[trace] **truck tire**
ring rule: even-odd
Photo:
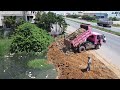
[[[81,46],[79,47],[78,48],[78,53],[80,53],[86,50],[85,47],[86,46]]]
[[[103,27],[106,27],[106,24],[103,24]]]
[[[100,47],[100,45],[95,45],[95,49],[99,49]]]
[[[99,26],[100,26],[98,22],[97,24]]]

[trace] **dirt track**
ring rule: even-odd
[[[64,47],[63,42],[63,40],[59,40],[59,41],[52,43],[49,47],[49,49],[47,54],[48,60],[49,62],[54,64],[58,72],[58,77],[56,78],[61,79],[116,79],[118,78],[116,74],[115,74],[108,68],[96,57],[95,58],[95,54],[91,53],[95,51],[88,51],[81,53],[76,53],[70,52],[64,53],[62,49]],[[91,70],[90,72],[86,72],[85,69],[87,65],[87,62],[88,56],[91,56],[92,60]]]

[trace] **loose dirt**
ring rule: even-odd
[[[49,63],[50,63],[54,64],[58,73],[58,77],[57,75],[56,79],[118,79],[118,76],[112,71],[104,64],[98,59],[101,59],[95,56],[94,50],[87,51],[80,53],[76,53],[65,50],[65,47],[63,43],[63,39],[59,39],[61,40],[58,40],[50,45],[49,48],[47,55]],[[89,55],[92,59],[91,69],[88,73],[86,70],[88,58]]]

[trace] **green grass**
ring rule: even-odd
[[[29,61],[27,64],[29,68],[40,69],[48,69],[52,67],[52,65],[47,63],[47,60],[43,59],[34,59],[36,60]]]
[[[113,31],[103,28],[101,28],[96,26],[92,26],[92,27],[106,32],[120,36],[120,32],[117,32]]]
[[[103,28],[96,26],[92,26],[92,27],[100,30],[103,31],[116,35],[120,36],[120,32],[117,32],[113,31]],[[70,20],[81,24],[83,22],[76,21],[69,19]]]
[[[2,56],[8,53],[10,48],[11,42],[13,40],[9,39],[0,39],[0,56]]]
[[[97,20],[86,20],[89,22],[97,23]]]
[[[120,27],[120,24],[113,24],[112,26],[116,27]]]

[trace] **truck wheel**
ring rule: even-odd
[[[104,25],[103,23],[103,27],[106,27],[105,23]]]
[[[101,26],[99,25],[101,24],[97,23],[98,26]]]
[[[85,51],[85,47],[84,46],[80,46],[78,49],[79,54],[80,53],[84,51]]]
[[[99,49],[100,47],[100,45],[95,45],[95,49]]]

